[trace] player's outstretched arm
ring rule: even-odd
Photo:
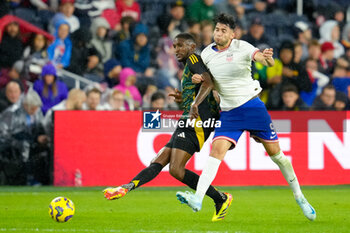
[[[198,111],[198,107],[206,97],[207,97],[214,87],[214,84],[211,76],[208,72],[204,72],[202,75],[203,81],[201,85],[198,93],[195,99],[191,105],[190,113],[189,113],[191,121],[192,119],[196,119],[199,115]]]
[[[275,64],[273,57],[273,49],[271,48],[267,48],[269,49],[265,49],[263,52],[259,52],[255,53],[254,58],[254,60],[261,63],[265,66],[274,66],[274,62]]]

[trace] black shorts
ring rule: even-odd
[[[184,127],[182,128],[178,126],[174,132],[171,138],[167,144],[166,143],[165,147],[172,148],[180,149],[192,155],[196,152],[200,151],[204,143],[207,139],[212,131],[214,131],[214,128],[206,128],[200,127],[202,128]]]

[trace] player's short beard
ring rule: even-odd
[[[219,46],[223,47],[227,45],[228,41],[227,39],[226,41],[218,42],[215,41],[215,43]]]

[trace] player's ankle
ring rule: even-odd
[[[128,192],[134,189],[135,188],[135,184],[132,182],[130,182],[130,183],[122,185],[121,187],[127,189],[127,193]]]
[[[220,195],[221,198],[219,199],[214,200],[215,203],[218,204],[224,203],[227,199],[227,197],[224,193],[219,191]]]

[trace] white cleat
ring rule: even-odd
[[[304,196],[300,196],[302,197],[296,199],[297,204],[299,205],[303,212],[303,213],[307,219],[308,218],[310,221],[314,221],[316,218],[316,212],[314,208],[310,205]]]
[[[180,192],[180,191],[176,193],[177,198],[181,203],[182,204],[186,204],[195,212],[197,212],[201,210],[202,204],[195,194],[192,193],[187,191],[185,192]]]

